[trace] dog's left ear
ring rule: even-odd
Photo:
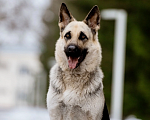
[[[91,10],[83,21],[91,28],[92,32],[94,32],[95,33],[99,28],[100,30],[100,20],[101,16],[100,18],[100,13],[99,9],[97,5],[95,5]]]
[[[75,20],[69,11],[65,3],[62,3],[60,8],[59,19],[59,26],[61,31],[61,33],[64,29],[70,22]]]

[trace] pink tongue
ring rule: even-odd
[[[74,69],[76,66],[78,62],[78,58],[72,58],[70,56],[68,60],[69,66],[70,69]]]

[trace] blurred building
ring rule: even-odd
[[[0,99],[0,107],[4,108],[7,107],[12,107],[18,105],[34,105],[35,103],[36,95],[37,91],[36,86],[37,88],[38,83],[36,83],[38,79],[38,75],[41,74],[42,70],[42,66],[39,60],[39,53],[29,49],[17,46],[13,46],[15,47],[5,48],[1,48],[0,51]],[[40,82],[44,82],[46,81],[42,81]]]
[[[52,0],[0,0],[0,108],[8,108],[16,106],[44,106],[45,102],[46,84],[46,80],[44,71],[39,59],[41,46],[42,37],[46,34],[47,29],[43,21],[44,18],[47,21],[51,20],[51,12],[47,10],[50,5],[51,1]]]

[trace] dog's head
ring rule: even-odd
[[[89,71],[93,71],[98,64],[99,66],[101,59],[101,48],[97,37],[98,33],[98,29],[100,29],[100,14],[99,10],[97,6],[94,6],[86,17],[83,21],[76,21],[67,8],[67,7],[63,2],[60,8],[59,22],[60,32],[60,37],[57,42],[56,47],[55,55],[56,59],[57,62],[62,69],[62,70],[71,69],[75,69],[79,67],[80,65],[80,68]]]

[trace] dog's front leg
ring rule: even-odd
[[[50,120],[63,120],[63,108],[61,107],[63,107],[62,103],[59,103],[51,99],[49,102],[50,105],[48,106],[48,110],[50,118]]]
[[[63,105],[59,100],[60,96],[61,95],[56,94],[51,87],[50,88],[47,95],[47,106],[50,118],[50,120],[63,120],[63,107],[62,109]]]
[[[53,109],[52,107],[49,111],[50,120],[63,120],[63,117],[61,108],[58,104],[56,107],[55,105]]]

